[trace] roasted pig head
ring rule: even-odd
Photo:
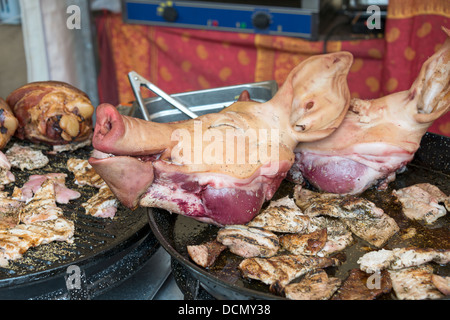
[[[91,137],[93,131],[92,116],[94,112],[94,108],[86,94],[78,89],[66,83],[53,81],[48,81],[44,82],[36,82],[28,84],[17,89],[8,96],[7,100],[19,122],[19,127],[16,132],[16,136],[22,139],[27,139],[36,143],[44,143],[52,145],[62,145],[74,142],[80,142],[85,141]]]
[[[106,182],[121,202],[128,207],[144,206],[162,208],[172,212],[192,217],[201,221],[218,225],[243,224],[251,220],[259,211],[264,201],[271,199],[294,161],[294,149],[300,141],[308,141],[324,137],[336,129],[348,109],[350,98],[346,78],[353,59],[351,54],[343,52],[311,57],[294,68],[283,85],[271,101],[260,103],[251,101],[246,93],[235,103],[218,113],[208,114],[195,119],[173,123],[157,123],[120,115],[113,105],[103,104],[97,108],[93,145],[96,151],[89,161],[96,171]]]
[[[332,134],[323,140],[312,143],[300,143],[296,151],[296,161],[290,172],[289,176],[304,178],[316,187],[323,191],[342,194],[358,194],[375,185],[381,188],[385,188],[389,182],[394,180],[396,173],[412,160],[420,145],[421,139],[434,120],[448,112],[450,108],[450,38],[448,38],[441,48],[424,63],[417,78],[409,90],[393,94],[374,100],[352,99],[349,111],[340,127]],[[450,35],[448,30],[443,30]]]
[[[0,98],[0,150],[4,148],[16,131],[18,127],[18,121],[6,101]]]

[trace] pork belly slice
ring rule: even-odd
[[[52,220],[57,218],[63,215],[62,209],[57,206],[56,201],[55,182],[50,179],[46,179],[42,185],[35,193],[32,199],[30,200],[21,208],[20,217],[21,222],[25,224],[30,224],[39,221]]]
[[[300,254],[305,255],[317,255],[319,251],[323,249],[326,243],[327,239],[327,229],[321,229],[310,233],[302,234],[288,234],[280,236],[279,241],[282,248],[288,251],[293,254],[298,255]]]
[[[307,274],[306,274],[300,282],[287,285],[283,290],[286,298],[293,300],[327,300],[331,298],[341,284],[341,280],[337,278],[333,277],[328,277],[327,273],[324,270],[320,269]]]
[[[218,231],[216,240],[228,247],[231,252],[244,258],[259,257],[270,257],[276,254],[279,249],[279,238],[273,233],[263,229],[249,227],[242,225],[233,225],[229,226],[226,226]]]
[[[434,262],[440,264],[447,264],[450,260],[450,249],[417,248],[413,247],[408,248],[396,248],[392,250],[387,250],[383,249],[367,253],[358,259],[358,264],[360,264],[360,269],[368,273],[378,272],[384,269],[397,270],[404,268],[421,265],[430,262]]]
[[[83,159],[70,158],[67,162],[67,166],[68,170],[72,172],[75,177],[75,183],[78,185],[83,186],[87,185],[97,188],[99,188],[106,184],[103,179],[98,175],[88,161]]]
[[[43,175],[31,175],[26,183],[20,188],[15,187],[12,197],[19,200],[26,202],[30,201],[35,193],[41,188],[43,184],[46,180],[50,180],[54,182],[55,190],[56,202],[60,204],[66,204],[73,200],[77,199],[82,196],[79,192],[66,187],[65,182],[67,175],[63,173],[50,173]]]
[[[20,223],[20,210],[23,204],[23,202],[10,198],[7,192],[0,192],[0,229],[5,229],[13,227]]]
[[[106,184],[101,187],[97,193],[86,202],[81,205],[85,209],[85,213],[92,216],[102,218],[109,218],[113,219],[116,213],[119,202],[108,186]]]
[[[23,254],[30,248],[56,241],[67,241],[68,243],[72,243],[74,234],[74,223],[71,221],[62,217],[58,217],[57,219],[37,222],[30,224],[20,224],[12,228],[0,230],[0,267],[7,267],[10,260],[16,260],[22,258]]]
[[[187,246],[187,250],[190,257],[196,264],[204,268],[207,268],[213,265],[218,257],[227,247],[216,240],[214,240],[199,245],[195,245]]]
[[[378,278],[369,279],[372,275],[364,272],[358,269],[351,269],[348,277],[343,282],[341,286],[331,300],[373,300],[383,294],[389,293],[392,289],[392,284],[388,273],[385,269],[380,273],[376,275]]]
[[[403,188],[398,190],[394,190],[393,194],[402,205],[403,213],[410,219],[423,221],[428,224],[434,223],[437,219],[446,215],[449,205],[450,197],[445,194],[437,187],[428,183],[422,183]]]
[[[279,289],[280,290],[293,280],[313,270],[334,266],[338,266],[342,264],[338,259],[326,257],[322,257],[299,255],[279,255],[269,258],[251,258],[245,259],[238,265],[244,278],[255,279]]]
[[[21,170],[32,170],[39,169],[45,167],[49,163],[49,159],[43,154],[41,150],[37,150],[27,146],[22,146],[16,143],[6,151],[6,156],[11,164],[13,168],[17,168]]]
[[[251,227],[258,227],[275,232],[286,233],[297,233],[304,232],[308,229],[310,218],[302,213],[302,212],[293,199],[287,196],[275,201],[271,201],[268,207],[265,209],[251,221],[247,225]]]
[[[296,203],[303,211],[307,215],[313,217],[324,215],[337,218],[344,222],[354,234],[374,246],[381,247],[396,233],[400,230],[394,219],[385,214],[383,210],[370,201],[359,197],[348,195],[341,195],[315,192],[302,188],[302,186],[296,186],[294,192],[294,196]]]
[[[3,190],[5,185],[15,182],[15,177],[11,172],[11,164],[4,153],[0,151],[0,190]]]
[[[423,265],[421,266],[416,266],[398,270],[389,270],[390,277],[392,282],[393,289],[397,298],[401,300],[413,300],[436,299],[444,298],[444,294],[437,289],[432,280],[433,272],[432,266],[428,265]]]

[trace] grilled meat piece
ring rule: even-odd
[[[50,243],[54,241],[66,241],[70,243],[73,241],[74,231],[74,224],[73,222],[62,217],[58,217],[57,219],[36,222],[31,224],[20,224],[12,228],[0,230],[0,266],[3,267],[7,266],[9,260],[13,260],[20,259],[22,256],[29,248]]]
[[[96,217],[103,218],[109,218],[113,219],[116,213],[119,202],[115,196],[111,191],[107,185],[105,185],[100,188],[98,193],[97,193],[86,202],[81,204],[85,209],[86,214]]]
[[[245,259],[238,265],[244,277],[258,280],[266,284],[280,288],[283,288],[293,280],[313,270],[327,267],[340,265],[341,263],[338,259],[326,257],[322,257],[299,255],[280,255],[269,258],[251,258]]]
[[[433,274],[431,278],[432,281],[436,288],[445,295],[450,295],[450,277],[444,277],[434,274]]]
[[[10,140],[15,133],[18,127],[18,122],[7,102],[0,97],[0,150],[4,148]]]
[[[75,142],[85,141],[91,137],[93,132],[92,121],[92,117],[94,109],[88,97],[85,93],[66,83],[53,81],[48,81],[44,82],[34,82],[21,87],[12,92],[7,98],[7,102],[12,109],[19,122],[19,127],[16,131],[15,135],[21,139],[27,139],[36,143],[40,142],[52,145],[60,145]]]
[[[276,254],[279,249],[279,238],[273,233],[263,229],[249,227],[241,225],[234,225],[230,226],[226,226],[218,231],[216,240],[228,247],[231,252],[244,258],[259,257],[270,257]]]
[[[66,204],[73,200],[77,199],[82,195],[78,192],[70,189],[65,186],[65,180],[67,175],[63,173],[50,173],[43,175],[31,175],[26,183],[20,188],[15,187],[13,194],[13,198],[26,202],[29,201],[46,180],[52,180],[55,186],[55,190],[56,202],[60,204]]]
[[[275,232],[286,233],[297,233],[304,232],[308,229],[310,218],[302,213],[302,212],[292,198],[287,197],[271,202],[267,208],[265,209],[251,221],[247,225],[250,227],[258,227]]]
[[[63,212],[61,208],[57,207],[56,202],[55,182],[53,180],[47,179],[42,185],[35,193],[32,199],[25,204],[22,208],[20,214],[20,219],[22,223],[26,224],[30,224],[39,221],[43,221],[56,219],[61,216],[62,216]]]
[[[13,227],[20,223],[20,209],[23,204],[23,202],[10,198],[6,192],[0,192],[0,229],[5,229]]]
[[[283,290],[286,298],[293,300],[328,300],[334,294],[341,284],[341,280],[337,278],[333,277],[328,277],[327,273],[324,270],[320,269],[307,274],[306,274],[300,282],[287,285]]]
[[[311,219],[311,224],[310,231],[326,229],[327,234],[327,238],[326,242],[324,246],[317,254],[319,256],[328,256],[336,252],[343,250],[353,242],[352,234],[346,224],[337,219],[332,218],[324,216],[316,217]]]
[[[437,219],[446,215],[446,205],[448,211],[449,205],[450,197],[443,193],[440,189],[433,185],[426,183],[422,183],[403,188],[398,190],[394,190],[393,193],[402,205],[404,214],[410,219],[418,220],[422,220],[429,224],[434,223]],[[444,203],[444,205],[440,205],[439,203]]]
[[[429,265],[423,265],[392,271],[394,270],[389,270],[390,277],[392,281],[393,289],[397,298],[401,300],[414,300],[435,299],[439,299],[445,296],[437,289],[432,280],[433,272],[433,268]]]
[[[48,157],[43,154],[42,151],[34,149],[30,147],[26,146],[22,146],[16,143],[6,151],[6,156],[12,167],[17,168],[21,170],[33,170],[42,168],[46,166],[49,162]]]
[[[408,248],[396,248],[392,250],[387,250],[383,249],[367,253],[358,259],[358,263],[360,264],[360,269],[368,273],[378,272],[383,269],[398,270],[404,268],[421,265],[430,262],[434,262],[440,264],[447,264],[450,260],[450,249],[417,248],[413,247]]]
[[[376,275],[378,279],[370,279],[371,275],[358,269],[352,269],[349,275],[332,298],[332,300],[373,300],[382,294],[389,293],[392,289],[392,284],[388,272],[385,270]]]
[[[317,255],[319,251],[323,249],[326,243],[327,239],[327,229],[321,229],[310,233],[302,234],[288,234],[280,236],[279,241],[282,248],[288,251],[293,254],[298,255]]]
[[[303,211],[307,215],[313,217],[323,215],[338,218],[345,223],[354,234],[377,247],[382,247],[389,239],[392,236],[400,230],[395,220],[390,217],[380,208],[376,207],[374,203],[365,199],[349,195],[341,195],[325,193],[318,193],[303,188],[297,184],[294,191],[294,196],[296,203]]]
[[[217,258],[227,247],[216,240],[214,240],[199,245],[195,245],[187,246],[187,250],[190,257],[196,264],[204,268],[208,268],[214,264]]]
[[[7,185],[13,182],[15,182],[15,177],[11,172],[11,165],[9,161],[4,153],[0,151],[0,190],[3,190],[5,185]]]
[[[84,186],[86,185],[98,188],[102,187],[105,183],[102,178],[98,175],[89,163],[88,160],[70,158],[67,162],[67,166],[68,170],[74,174],[75,178],[75,182],[77,185]]]

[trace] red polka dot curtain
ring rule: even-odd
[[[322,41],[313,42],[297,38],[175,28],[170,28],[124,24],[120,15],[106,13],[96,19],[101,65],[99,80],[100,101],[116,104],[127,104],[135,99],[127,77],[128,72],[134,70],[154,83],[168,93],[177,93],[275,79],[280,86],[291,69],[309,56],[322,53],[325,45]],[[385,37],[380,39],[345,41],[329,41],[326,45],[326,52],[333,52],[343,50],[351,52],[354,56],[354,62],[348,77],[349,86],[353,97],[369,99],[408,89],[415,79],[424,61],[440,48],[446,37],[440,27],[450,28],[450,5],[448,0],[391,0],[389,4]],[[450,113],[436,121],[428,131],[443,135],[450,136]]]

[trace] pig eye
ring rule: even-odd
[[[311,110],[314,106],[314,102],[310,101],[312,102],[308,102],[305,107],[306,111],[307,111]]]

